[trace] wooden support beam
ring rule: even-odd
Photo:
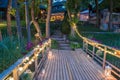
[[[103,69],[105,69],[106,61],[106,55],[107,47],[104,48],[104,52],[103,63]]]
[[[19,80],[18,68],[17,70],[17,68],[13,70],[13,76],[14,80]]]

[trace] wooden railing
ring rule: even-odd
[[[23,74],[21,73],[23,73],[27,70],[30,65],[34,65],[34,67],[35,71],[33,72],[36,72],[39,67],[40,63],[41,65],[41,61],[42,59],[39,60],[38,56],[39,58],[40,56],[38,55],[43,55],[41,57],[42,57],[46,56],[43,54],[47,53],[47,50],[48,52],[51,46],[51,39],[47,39],[49,40],[44,40],[46,41],[42,42],[42,45],[37,45],[37,47],[33,48],[35,49],[30,52],[25,56],[21,59],[20,59],[11,66],[6,70],[2,73],[0,75],[0,80],[19,80],[21,75]],[[37,73],[33,73],[35,74]]]
[[[108,46],[98,43],[97,42],[84,37],[83,38],[83,50],[87,53],[96,61],[103,67],[104,70],[105,68],[105,66],[109,65],[112,69],[112,71],[111,71],[113,75],[120,79],[120,64],[116,65],[118,64],[113,64],[117,61],[118,62],[120,62],[120,50],[118,50],[114,48]],[[116,59],[115,62],[113,62],[110,60],[109,59]],[[111,58],[108,59],[108,56],[110,57],[111,55]]]

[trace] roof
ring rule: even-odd
[[[8,0],[0,0],[0,8],[7,8]],[[16,0],[12,0],[12,7],[14,7],[14,1]]]
[[[0,8],[6,8],[8,3],[8,0],[0,0]]]

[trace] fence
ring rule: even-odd
[[[96,61],[103,67],[104,70],[105,68],[105,66],[108,65],[112,68],[112,74],[118,78],[120,78],[120,50],[115,49],[111,47],[101,44],[89,39],[85,38],[83,38],[83,50],[86,52]]]
[[[29,68],[29,65],[30,67],[33,63],[34,67],[34,70],[35,68],[33,76],[37,74],[35,73],[37,69],[38,69],[40,64],[42,64],[43,60],[44,62],[45,56],[46,55],[48,54],[44,54],[48,52],[51,46],[51,39],[49,39],[45,41],[41,44],[43,45],[36,45],[38,46],[33,49],[35,50],[33,50],[28,54],[21,59],[20,59],[11,66],[6,70],[2,73],[0,75],[0,80],[19,80],[21,75]],[[41,54],[42,56],[40,56]],[[42,57],[42,59],[40,58]]]

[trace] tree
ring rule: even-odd
[[[78,14],[80,10],[80,6],[81,0],[67,0],[66,5],[67,10],[68,18],[71,28],[71,36],[75,37],[75,28],[78,26],[76,25],[78,22],[78,18],[77,14]]]
[[[8,0],[7,11],[7,32],[10,37],[12,36],[11,25],[11,17],[10,13],[11,9],[12,0]]]
[[[109,22],[109,30],[111,30],[112,26],[112,18],[113,6],[113,0],[110,0],[110,9]]]
[[[31,13],[32,21],[37,31],[36,37],[37,35],[41,41],[42,39],[42,35],[39,24],[38,23],[36,19],[35,21],[35,15],[34,11],[35,7],[35,0],[32,0],[31,5]]]
[[[20,22],[20,18],[18,5],[18,0],[15,0],[15,11],[16,9],[15,16],[16,21],[17,31],[19,43],[21,50],[22,51],[23,44],[22,41],[22,32]]]
[[[26,17],[25,15],[26,19],[26,26],[28,38],[28,44],[31,40],[31,35],[30,26],[29,13],[28,6],[28,2],[29,1],[25,0],[25,13]]]
[[[99,17],[100,19],[99,14],[99,5],[98,7],[99,3],[98,5],[98,0],[95,0],[96,10],[96,27],[99,27],[100,22]]]
[[[46,38],[49,38],[50,36],[50,22],[51,12],[52,0],[48,0],[48,9],[46,22]]]

